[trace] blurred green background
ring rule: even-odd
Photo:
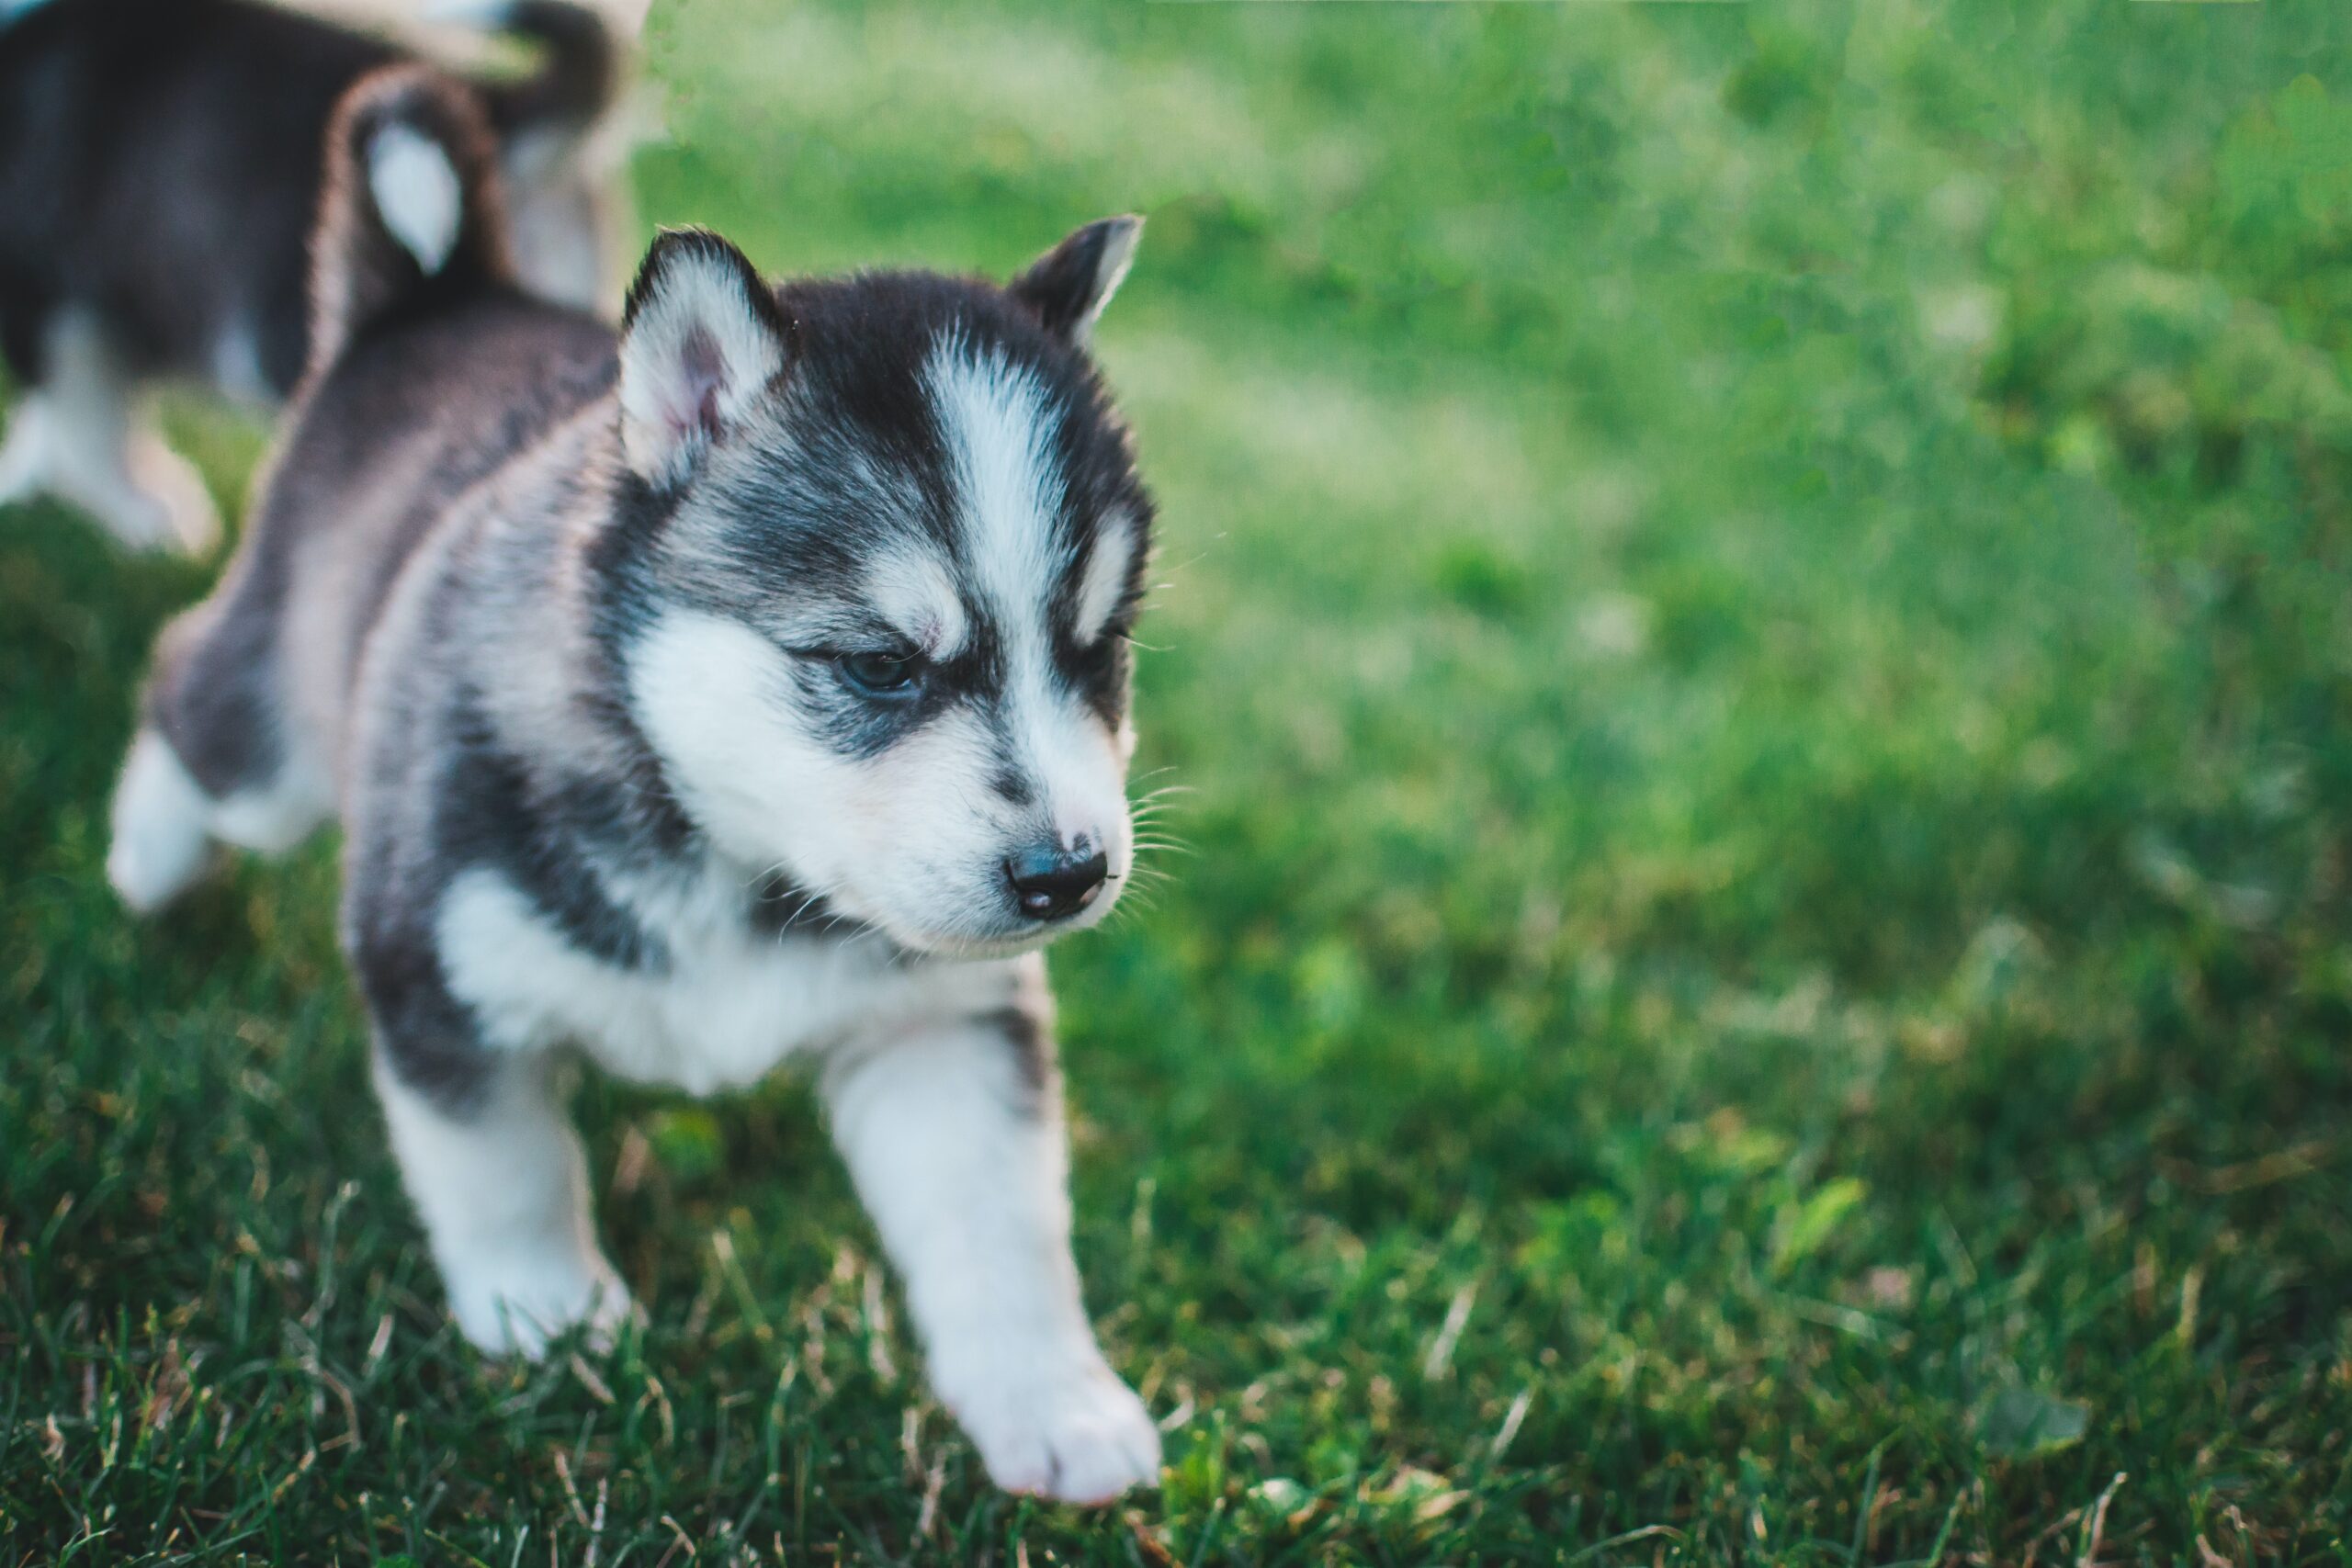
[[[1091,1515],[997,1495],[936,1408],[808,1096],[789,1084],[707,1106],[590,1084],[581,1098],[608,1236],[654,1321],[612,1358],[503,1368],[455,1341],[368,1102],[360,1020],[333,948],[333,850],[237,874],[150,930],[119,914],[100,882],[104,801],[148,638],[205,571],[119,558],[62,510],[0,515],[0,1555],[10,1561],[759,1562],[2345,1562],[2352,1483],[2352,14],[2339,4],[1180,5],[865,6],[800,0],[657,0],[644,44],[667,129],[634,162],[645,220],[716,226],[776,272],[910,261],[1003,274],[1086,218],[1138,209],[1150,227],[1100,340],[1165,510],[1141,681],[1141,789],[1180,785],[1163,886],[1057,958],[1073,1099],[1080,1258],[1112,1358],[1170,1421],[1163,1489]],[[193,402],[174,425],[233,498],[256,434]]]

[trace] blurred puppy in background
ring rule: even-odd
[[[20,395],[0,453],[0,503],[46,491],[83,507],[128,546],[206,550],[218,535],[218,515],[194,468],[166,447],[140,406],[140,383],[166,377],[194,379],[241,400],[268,406],[289,396],[310,355],[306,245],[319,206],[324,135],[334,103],[362,75],[411,56],[395,42],[256,0],[0,0],[0,351]],[[452,10],[536,47],[537,61],[526,74],[478,80],[513,220],[514,268],[526,288],[587,309],[605,298],[616,200],[596,132],[615,98],[621,66],[616,39],[594,12],[561,0],[511,0]]]
[[[934,1386],[1003,1486],[1094,1502],[1157,1476],[1158,1430],[1096,1347],[1070,1252],[1065,1134],[1041,947],[1103,918],[1132,874],[1130,651],[1153,515],[1126,434],[1086,347],[1091,327],[1126,270],[1139,220],[1087,224],[1008,284],[910,271],[770,285],[731,244],[701,230],[663,233],[631,288],[622,330],[526,297],[511,265],[488,136],[468,95],[436,73],[396,68],[364,79],[337,114],[314,253],[311,360],[221,586],[166,631],[116,801],[108,874],[131,906],[154,908],[203,874],[220,843],[277,850],[338,814],[345,826],[345,941],[375,1022],[378,1086],[394,1146],[463,1331],[483,1348],[538,1353],[564,1328],[616,1325],[630,1298],[595,1240],[582,1154],[562,1114],[555,1068],[575,1050],[621,1075],[702,1092],[753,1081],[790,1056],[818,1062],[834,1137],[903,1280]]]

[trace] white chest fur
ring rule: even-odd
[[[615,1074],[703,1093],[755,1081],[794,1053],[932,1019],[973,1014],[1010,1003],[1018,990],[1020,961],[961,964],[899,961],[876,941],[784,939],[757,931],[741,917],[741,899],[688,895],[644,901],[659,910],[649,925],[669,950],[668,964],[639,969],[611,964],[576,946],[504,875],[479,867],[460,874],[445,896],[436,930],[444,967],[454,994],[473,1010],[489,1044],[520,1050],[576,1043]]]

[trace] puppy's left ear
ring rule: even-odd
[[[1066,341],[1082,346],[1089,339],[1093,324],[1128,271],[1143,225],[1142,217],[1128,215],[1102,220],[1079,229],[1034,264],[1008,287],[1012,295],[1038,312],[1048,331]]]
[[[675,487],[694,473],[710,446],[738,428],[753,402],[786,367],[785,323],[772,292],[740,249],[705,230],[665,230],[655,240],[627,298],[620,350],[619,391],[624,454],[630,468],[657,489]]]

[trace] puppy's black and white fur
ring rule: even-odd
[[[85,508],[129,545],[207,548],[218,522],[202,482],[139,415],[138,384],[163,377],[196,379],[245,400],[273,405],[289,393],[308,359],[307,241],[317,213],[323,130],[335,102],[360,76],[406,57],[393,43],[255,0],[0,0],[0,352],[23,395],[0,451],[0,502],[51,491]],[[519,229],[515,265],[534,289],[569,303],[590,306],[603,291],[614,197],[594,131],[615,92],[617,48],[594,13],[560,0],[492,0],[470,12],[539,46],[541,59],[530,75],[481,82]]]
[[[1069,1250],[1065,1143],[1041,944],[1102,917],[1130,873],[1128,643],[1153,514],[1124,429],[1085,351],[1090,327],[1124,273],[1140,224],[1120,218],[1082,228],[1008,287],[915,272],[769,286],[728,243],[700,231],[664,233],[643,262],[620,332],[526,298],[504,258],[481,129],[432,78],[397,73],[363,84],[339,119],[319,254],[312,367],[224,584],[165,635],[115,807],[111,878],[133,906],[154,907],[197,876],[215,841],[275,849],[338,810],[346,829],[345,941],[374,1017],[378,1083],[393,1142],[462,1327],[478,1344],[537,1352],[557,1329],[615,1323],[629,1298],[595,1243],[581,1155],[550,1088],[550,1064],[572,1049],[625,1076],[705,1091],[753,1081],[789,1057],[815,1062],[834,1134],[904,1283],[934,1385],[1005,1487],[1099,1500],[1157,1474],[1157,1429],[1096,1348]]]

